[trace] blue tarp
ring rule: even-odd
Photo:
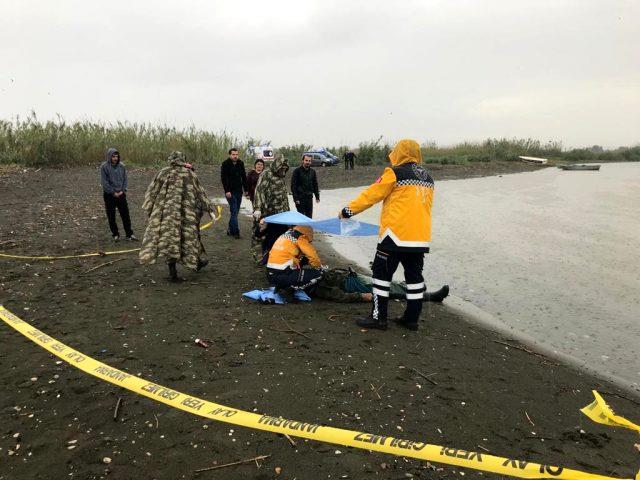
[[[296,211],[288,211],[266,217],[264,220],[267,223],[281,224],[288,225],[309,225],[314,222],[312,219]]]
[[[274,287],[266,289],[258,289],[243,293],[243,296],[255,300],[265,303],[285,304],[286,302],[282,296],[274,292]],[[293,292],[294,298],[298,301],[311,301],[311,298],[302,290],[294,290]]]
[[[351,219],[343,220],[335,218],[311,222],[310,226],[315,230],[324,232],[329,234],[343,236],[378,236],[379,226]]]
[[[316,221],[298,212],[290,211],[273,215],[265,218],[265,222],[270,223],[289,225],[306,225],[310,226],[315,230],[334,235],[345,236],[374,236],[378,234],[379,226],[359,221],[353,219],[341,220],[337,218]]]

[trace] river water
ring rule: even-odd
[[[640,342],[640,163],[604,164],[599,172],[565,171],[554,168],[525,173],[472,179],[437,182],[433,211],[432,249],[425,263],[425,279],[430,290],[449,283],[452,295],[448,303],[481,311],[500,329],[528,339],[562,355],[567,355],[587,368],[640,392],[640,362],[638,358]],[[344,256],[367,269],[375,251],[376,237],[332,237],[329,242]],[[349,188],[323,192],[314,217],[323,219],[333,215],[362,189]],[[378,224],[380,208],[376,206],[354,218]],[[394,278],[403,278],[399,271]]]

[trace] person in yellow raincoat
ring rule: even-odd
[[[348,218],[361,212],[381,201],[383,202],[380,224],[379,240],[372,268],[373,278],[373,300],[372,311],[370,315],[357,321],[359,326],[364,328],[386,330],[389,293],[392,277],[399,264],[402,264],[405,273],[407,305],[403,316],[395,320],[398,324],[411,330],[417,330],[424,293],[426,289],[422,272],[424,263],[424,254],[429,252],[431,236],[431,212],[434,190],[434,182],[431,176],[422,166],[422,158],[419,144],[413,140],[405,139],[399,141],[389,155],[391,166],[386,168],[381,177],[341,210],[339,218]]]
[[[274,286],[277,293],[293,289],[305,289],[315,285],[322,275],[323,271],[319,255],[313,245],[313,229],[308,226],[296,226],[288,230],[277,239],[269,253],[267,267],[267,277],[270,284]],[[302,268],[306,263],[310,268]]]

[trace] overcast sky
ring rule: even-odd
[[[9,119],[33,110],[44,120],[59,114],[68,120],[146,121],[232,132],[243,138],[249,135],[282,144],[349,145],[382,136],[389,141],[407,136],[444,145],[490,137],[531,137],[543,140],[561,140],[566,147],[598,144],[610,147],[640,143],[640,0],[447,0],[399,1],[222,0],[166,2],[156,0],[56,1],[0,0],[0,118]]]

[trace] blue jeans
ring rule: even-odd
[[[227,198],[227,202],[229,203],[230,211],[230,217],[228,227],[228,233],[231,235],[239,235],[238,216],[243,195],[241,190],[240,192],[231,192],[231,198]]]

